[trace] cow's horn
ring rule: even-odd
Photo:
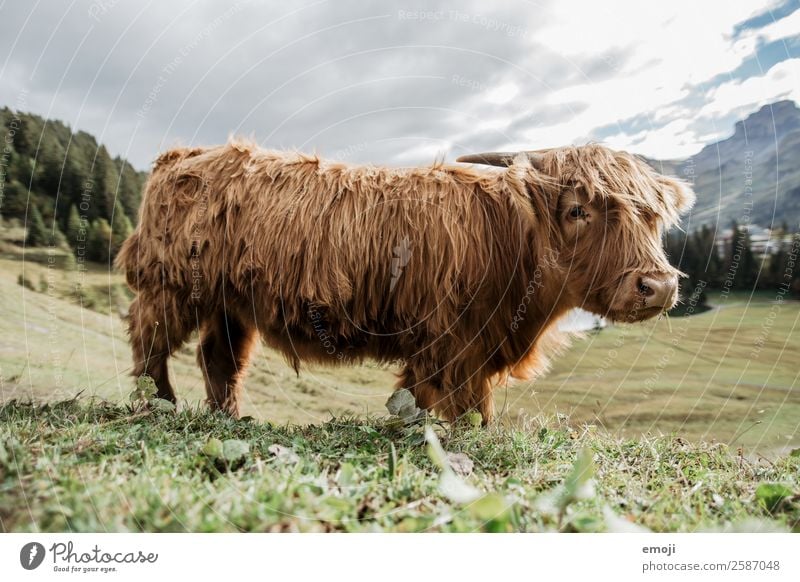
[[[541,170],[543,159],[543,154],[533,151],[528,152],[491,152],[466,155],[458,157],[456,161],[464,163],[472,163],[504,167],[511,165],[516,157],[521,153],[523,153],[527,155],[533,167]]]
[[[472,163],[504,167],[508,166],[512,163],[514,158],[518,155],[518,152],[486,152],[488,153],[473,154],[461,156],[457,158],[456,162],[468,163]]]

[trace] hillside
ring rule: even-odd
[[[58,120],[46,120],[37,115],[15,111],[5,107],[0,110],[0,129],[4,137],[0,183],[0,216],[10,224],[16,223],[27,226],[28,245],[71,247],[79,257],[107,263],[110,245],[112,254],[128,234],[137,218],[146,173],[137,171],[122,157],[112,157],[104,146],[92,135],[83,131],[76,131]]]
[[[786,221],[792,230],[796,230],[800,220],[800,108],[792,101],[781,101],[763,107],[735,125],[733,135],[721,141],[707,145],[699,153],[684,160],[648,160],[657,170],[692,181],[698,198],[688,223],[690,229],[698,228],[704,224],[716,225],[720,228],[727,228],[734,219],[743,224],[749,215],[750,222],[766,227],[779,226]],[[752,192],[749,189],[748,179],[752,179]]]

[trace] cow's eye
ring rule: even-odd
[[[570,218],[577,219],[586,217],[586,214],[582,206],[574,206],[570,209],[569,214]]]

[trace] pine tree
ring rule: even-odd
[[[141,196],[144,185],[144,174],[136,172],[127,162],[118,157],[113,160],[120,173],[120,179],[118,191],[118,199],[124,209],[126,214],[134,225],[138,217],[138,211],[141,201]]]
[[[743,228],[741,236],[741,259],[739,273],[741,274],[740,281],[740,288],[752,290],[757,280],[759,268],[759,264],[751,249],[752,243],[748,228]]]
[[[72,144],[69,149],[61,168],[60,191],[62,194],[62,199],[74,203],[78,203],[88,175],[88,171],[84,167],[80,159],[80,153],[76,145]]]
[[[721,267],[721,262],[716,243],[715,232],[705,223],[700,230],[695,233],[696,240],[695,244],[699,258],[698,269],[698,276],[708,284],[714,286],[718,284]]]
[[[45,196],[54,198],[59,192],[62,171],[62,167],[65,163],[65,153],[63,148],[59,142],[43,140],[43,144],[36,160],[36,164],[33,179],[33,188],[37,193],[41,193]]]
[[[779,287],[784,281],[784,266],[786,262],[787,254],[779,244],[777,251],[769,257],[768,268],[766,274],[768,287],[775,289]]]
[[[76,206],[72,205],[70,208],[66,225],[66,233],[68,244],[74,249],[78,248],[79,238],[86,239],[86,226],[82,221],[78,213]]]
[[[758,264],[751,250],[751,242],[747,226],[740,227],[734,220],[732,224],[732,235],[726,254],[726,277],[732,277],[731,289],[752,290],[758,271]]]
[[[702,243],[699,232],[695,232],[690,236],[686,237],[685,259],[683,262],[683,270],[689,277],[689,282],[694,286],[700,280],[705,278],[704,265],[705,264],[703,252]]]
[[[87,258],[93,261],[107,263],[110,257],[110,247],[112,232],[111,227],[105,219],[101,218],[95,220],[92,224],[87,243]]]
[[[111,257],[114,258],[124,242],[132,232],[133,228],[120,203],[117,203],[114,208],[111,226],[112,231],[111,238]]]
[[[94,198],[98,207],[99,216],[105,217],[110,220],[114,211],[116,202],[118,177],[113,163],[105,148],[101,145],[96,151],[92,172],[94,187]]]
[[[686,235],[682,232],[677,231],[668,233],[665,243],[665,248],[670,264],[679,269],[681,269],[685,259],[685,247]]]
[[[800,268],[797,267],[796,262],[796,257],[792,262],[796,264],[790,269],[789,264],[791,249],[794,249],[796,254],[796,249],[800,248],[800,233],[794,233],[790,246],[790,250],[787,254],[784,263],[784,274],[789,274],[789,281],[788,281],[791,292],[796,296],[800,296]]]
[[[62,230],[58,228],[57,224],[53,223],[52,229],[49,232],[48,244],[51,246],[64,249],[69,249],[69,246],[67,242],[66,237],[62,231]]]
[[[33,247],[39,247],[46,246],[51,238],[50,233],[46,227],[42,218],[41,214],[35,205],[31,205],[28,218],[27,228],[26,245]]]
[[[28,190],[21,183],[16,180],[11,180],[5,187],[3,194],[3,198],[0,207],[0,214],[5,218],[24,218],[28,200]]]

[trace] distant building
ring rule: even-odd
[[[775,254],[781,249],[786,250],[790,248],[792,241],[792,234],[788,233],[783,233],[778,229],[768,229],[755,224],[750,224],[746,225],[739,225],[740,229],[744,228],[748,231],[750,239],[750,250],[758,257],[762,257]],[[720,257],[724,257],[730,246],[733,234],[732,229],[728,228],[720,232],[716,239],[716,244],[717,252]]]

